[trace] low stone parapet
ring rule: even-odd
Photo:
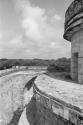
[[[82,85],[74,84],[76,83],[71,83],[59,80],[56,80],[45,75],[41,75],[35,80],[34,89],[34,96],[36,100],[37,110],[37,111],[40,115],[42,119],[43,118],[45,122],[43,124],[40,120],[40,125],[45,125],[49,122],[50,125],[68,125],[83,125],[83,87]]]

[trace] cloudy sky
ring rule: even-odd
[[[73,0],[0,0],[0,58],[21,58],[25,59],[32,58],[53,59],[54,59],[62,57],[70,57],[71,45],[69,42],[63,39],[64,25],[64,18],[65,12],[68,7]]]

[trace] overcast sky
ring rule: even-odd
[[[65,12],[68,7],[72,1],[73,0],[0,0],[0,58],[21,58],[25,59],[34,58],[53,59],[59,58],[62,57],[70,57],[71,49],[71,43],[63,39],[64,25],[64,18]]]

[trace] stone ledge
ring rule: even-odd
[[[71,41],[71,39],[72,35],[79,31],[83,30],[83,19],[78,19],[80,20],[74,20],[70,25],[66,25],[65,27],[64,36],[63,34],[64,39],[69,40],[67,41]]]
[[[34,95],[37,101],[41,103],[47,108],[51,109],[55,114],[59,115],[65,119],[69,120],[76,125],[78,125],[78,122],[80,122],[80,124],[79,125],[81,125],[83,118],[83,93],[82,89],[83,91],[83,86],[81,85],[80,85],[73,83],[63,81],[59,80],[56,80],[45,75],[40,75],[36,80],[34,86],[34,93],[35,93]],[[77,90],[77,86],[80,89],[82,90]],[[72,92],[72,94],[71,96],[70,88]],[[78,96],[79,97],[77,100],[76,97]],[[58,86],[59,88],[59,89],[57,88]],[[80,98],[81,95],[81,99],[79,99]],[[63,89],[63,94],[62,92]],[[75,97],[72,96],[74,96],[75,94]],[[74,119],[71,118],[73,117]],[[75,102],[76,101],[76,104]]]
[[[83,29],[83,0],[74,0],[69,7],[66,12],[65,17],[65,27],[64,25],[65,31],[63,32],[65,32],[63,37],[67,40],[71,41],[71,38],[74,33],[82,29]]]
[[[74,0],[70,5],[66,12],[65,17],[65,24],[66,24],[73,18],[80,13],[83,12],[83,0]]]

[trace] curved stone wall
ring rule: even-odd
[[[82,29],[83,29],[83,0],[74,0],[71,4],[66,12],[65,17],[65,29],[64,38],[70,41],[71,41],[71,38],[74,33]]]
[[[38,122],[41,125],[56,125],[54,124],[59,125],[82,125],[83,123],[83,112],[82,114],[79,110],[79,108],[75,108],[77,107],[74,108],[72,105],[68,105],[57,97],[56,99],[54,96],[51,96],[47,93],[41,90],[37,85],[38,84],[34,84],[33,91],[34,89],[34,97],[36,101],[36,110],[37,108],[36,117],[37,125],[38,125]],[[41,83],[42,85],[42,82]]]
[[[19,117],[17,118],[21,117],[18,115],[21,114],[22,110],[23,112],[24,107],[28,102],[29,101],[30,101],[31,96],[33,96],[32,90],[29,96],[29,94],[27,90],[29,90],[31,87],[35,78],[37,77],[34,77],[40,73],[33,71],[19,71],[21,72],[11,73],[11,75],[9,71],[7,76],[7,73],[6,76],[0,77],[0,122],[1,121],[1,119],[4,124],[10,123],[11,125],[10,121],[14,119],[13,122],[15,121],[15,119],[16,118]],[[15,111],[15,116],[14,114]],[[1,125],[1,122],[0,123],[0,125]],[[13,123],[11,123],[13,124],[15,124]],[[15,118],[14,117],[13,119],[14,116]]]
[[[79,83],[83,84],[83,30],[82,30],[78,32],[72,36],[72,40],[71,47],[72,45],[71,50],[72,57],[71,60],[71,75],[73,79],[78,81]]]
[[[26,68],[20,69],[14,69],[10,68],[12,69],[0,70],[0,77],[13,73],[23,71],[27,71],[27,69]]]

